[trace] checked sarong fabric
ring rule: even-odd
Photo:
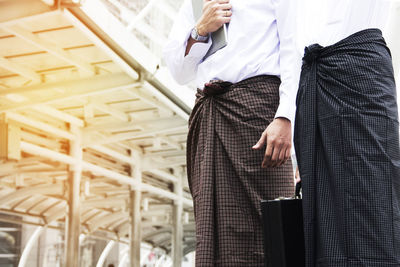
[[[400,158],[398,114],[396,100],[396,91],[390,52],[379,29],[369,29],[354,34],[331,46],[323,47],[316,44],[306,48],[297,100],[297,106],[295,126],[295,147],[303,189],[303,205],[306,251],[306,267],[389,267],[400,266]]]
[[[267,126],[273,119],[279,103],[279,91],[280,79],[273,76],[258,76],[235,84],[225,83],[215,83],[206,85],[205,90],[198,90],[196,103],[189,121],[189,131],[187,143],[187,160],[189,184],[194,201],[194,206],[196,226],[196,267],[214,267],[218,266],[231,267],[264,267],[264,257],[262,241],[262,233],[260,203],[261,199],[274,199],[278,197],[291,197],[294,193],[292,165],[290,161],[281,167],[266,169],[260,168],[265,150],[252,150],[252,146],[256,143]]]

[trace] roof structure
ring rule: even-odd
[[[170,89],[191,90],[175,84],[161,66],[161,46],[179,6],[177,1],[88,1],[84,3],[60,1],[19,0],[15,1],[1,0],[0,5],[0,186],[0,220],[39,225],[62,229],[68,220],[66,232],[69,245],[75,244],[80,233],[137,245],[144,242],[170,253],[173,241],[182,252],[176,252],[178,258],[194,249],[193,205],[186,180],[185,147],[190,98],[179,98]],[[170,23],[163,26],[150,24],[156,20],[148,20],[147,16],[161,16]],[[110,11],[129,12],[130,23],[121,20]],[[154,9],[156,2],[162,3],[162,8]],[[10,215],[17,215],[21,219],[10,219]],[[156,30],[165,33],[158,36]]]

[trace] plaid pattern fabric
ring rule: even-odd
[[[342,267],[388,267],[400,266],[400,158],[398,114],[396,100],[396,91],[390,53],[379,29],[369,29],[354,34],[331,46],[323,47],[314,44],[306,49],[297,100],[297,109],[295,125],[295,146],[303,187],[303,206],[306,248],[306,266]]]
[[[212,86],[206,87],[204,91],[198,90],[196,103],[189,121],[189,127],[187,151],[187,161],[189,183],[194,202],[197,241],[196,250],[196,267],[214,267],[218,266],[231,267],[263,267],[264,256],[262,242],[262,233],[260,200],[265,199],[272,199],[283,196],[288,198],[294,194],[292,165],[290,161],[278,168],[262,169],[261,164],[265,150],[252,150],[252,146],[257,142],[265,128],[273,119],[279,103],[279,91],[280,79],[273,76],[257,76],[235,84],[222,83],[222,93]]]

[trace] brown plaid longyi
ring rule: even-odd
[[[279,197],[290,197],[294,194],[292,165],[290,161],[278,168],[262,169],[261,164],[265,150],[252,150],[252,146],[256,143],[267,126],[273,119],[279,103],[279,91],[280,79],[274,76],[263,76],[250,78],[235,84],[221,83],[221,91],[211,86],[206,87],[204,91],[198,90],[196,103],[189,121],[189,128],[187,152],[188,179],[194,201],[197,243],[196,248],[196,267],[209,267],[222,266],[227,267],[264,266],[260,204],[260,199],[273,199]]]

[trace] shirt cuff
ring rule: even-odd
[[[193,44],[189,52],[185,57],[185,59],[197,60],[199,62],[202,60],[207,53],[210,48],[212,44],[212,42],[211,37],[209,37],[207,42],[197,42]]]
[[[285,118],[289,120],[292,124],[294,123],[295,113],[296,109],[294,105],[289,102],[291,101],[285,101],[282,99],[281,99],[277,110],[274,118]]]

